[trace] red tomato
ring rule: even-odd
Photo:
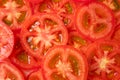
[[[0,75],[0,80],[25,80],[23,75],[20,70],[19,72],[19,69],[18,69],[13,65],[10,63],[3,61],[5,62],[0,62],[0,72],[1,70]]]
[[[44,71],[46,80],[86,80],[87,76],[88,67],[87,64],[86,58],[81,52],[76,50],[75,48],[67,46],[58,46],[51,48],[47,53],[47,55],[45,55],[45,58],[43,62],[43,67]]]
[[[59,18],[65,23],[63,24],[69,28],[70,27],[75,27],[73,26],[74,24],[74,18],[76,10],[76,6],[74,2],[71,0],[45,0],[44,2],[40,3],[39,7],[38,5],[35,11],[36,12],[47,13],[51,13],[56,14],[60,17]]]
[[[29,75],[27,80],[45,80],[43,77],[42,71],[40,69],[38,70],[33,72]]]
[[[11,28],[12,29],[17,29],[21,27],[20,25],[24,22],[24,20],[30,16],[31,14],[30,8],[29,4],[27,0],[0,0],[0,22],[1,22],[5,24]]]
[[[14,41],[14,37],[12,32],[9,28],[4,25],[0,24],[0,61],[6,58],[8,58],[8,57],[11,53],[13,49]]]
[[[53,15],[49,14],[37,14],[33,16],[29,19],[25,21],[27,22],[23,25],[24,27],[23,29],[22,27],[21,36],[21,40],[23,47],[26,51],[34,56],[39,58],[43,56],[49,48],[50,48],[55,45],[63,45],[67,44],[68,38],[68,34],[66,28],[65,29],[64,25],[60,19],[54,14],[55,15],[51,14]]]
[[[81,50],[85,53],[88,45],[92,42],[90,41],[83,36],[81,35],[76,31],[71,31],[69,34],[68,45],[70,45],[78,49],[79,50]]]
[[[89,79],[91,75],[92,76],[95,78],[98,78],[98,80],[101,78],[101,80],[119,80],[120,78],[120,53],[119,46],[116,42],[105,40],[101,40],[103,41],[98,41],[92,44],[88,47],[87,52],[88,62],[90,67],[89,68],[89,73],[88,75]],[[91,80],[90,78],[89,80]],[[96,77],[97,76],[99,77]]]
[[[91,2],[91,3],[84,5],[78,9],[77,13],[76,14],[76,26],[79,32],[83,35],[91,39],[92,40],[100,39],[103,38],[107,37],[111,35],[114,29],[114,24],[115,22],[114,17],[110,9],[108,8],[103,4],[96,2]]]

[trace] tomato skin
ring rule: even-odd
[[[11,28],[9,28],[5,25],[4,24],[0,24],[0,61],[1,61],[9,57],[13,49],[14,43],[14,37],[13,32],[9,29]]]
[[[112,11],[105,5],[99,2],[95,1],[94,1],[92,2],[91,2],[87,4],[85,4],[79,8],[78,9],[76,13],[76,27],[79,33],[86,37],[86,38],[90,38],[88,39],[93,41],[105,38],[108,38],[109,39],[113,32],[115,27],[115,19]],[[96,9],[96,13],[94,7],[98,8],[99,9],[100,6],[101,11],[103,7],[104,10],[105,8],[106,13],[108,13],[105,18],[104,20],[104,16],[102,21],[102,13],[100,17],[99,11],[98,11],[98,13]],[[98,30],[97,29],[96,32],[95,32],[95,28],[96,30],[97,28],[98,25],[100,28],[99,24],[99,22],[101,26],[105,27],[105,25],[108,29],[107,28],[106,31],[101,31],[101,33],[99,32],[97,33]],[[82,18],[83,16],[88,17],[86,18],[88,19],[84,18],[88,21],[86,21],[84,24],[83,26]],[[88,9],[92,9],[88,11],[87,11]],[[106,19],[106,23],[104,22]],[[104,24],[101,25],[101,22],[102,23]],[[108,24],[107,22],[108,20]],[[102,29],[104,30],[106,29],[104,29]],[[99,4],[99,7],[98,6]],[[87,16],[86,15],[87,13]],[[108,27],[109,26],[111,27]]]
[[[67,80],[72,80],[70,79],[77,80],[87,80],[88,67],[87,64],[86,57],[81,53],[83,52],[79,51],[76,49],[70,46],[62,45],[64,46],[56,46],[52,48],[48,51],[46,56],[44,57],[43,66],[43,70],[45,74],[45,79],[48,80],[60,79],[61,80],[61,78],[64,80],[64,79]],[[81,71],[82,72],[81,75],[77,75],[73,74],[75,72],[69,72],[69,69],[71,69],[67,67],[70,67],[68,63],[69,63],[69,59],[67,59],[69,55],[72,56],[76,57],[76,60],[78,60],[78,65],[82,65],[81,68],[79,68]],[[58,67],[67,66],[63,68],[66,70],[65,73],[65,74],[62,74],[61,71],[60,73],[58,69],[57,71],[57,67],[56,67],[60,60],[61,61],[62,61],[61,65],[58,65],[60,66]],[[54,56],[58,55],[56,54],[60,54],[58,58],[57,59],[59,58],[58,62],[57,61],[55,65],[56,57],[54,60]],[[65,70],[61,69],[59,70],[63,70],[63,72],[64,73],[64,71]],[[53,63],[50,61],[53,60]],[[58,75],[55,75],[56,74],[58,73]],[[52,65],[50,64],[51,62],[52,64]],[[49,66],[51,65],[52,67]],[[67,71],[68,68],[68,73]],[[53,65],[54,63],[54,67]],[[56,78],[54,77],[56,76]],[[74,63],[74,60],[73,61]],[[75,62],[76,64],[76,61]],[[75,67],[75,64],[74,65]]]
[[[22,28],[21,33],[21,42],[23,47],[26,51],[27,52],[31,55],[40,59],[43,57],[44,53],[45,51],[45,54],[47,50],[51,47],[55,45],[63,45],[67,44],[68,38],[68,34],[67,30],[64,25],[55,14],[54,17],[52,13],[52,15],[50,14],[41,14],[40,13],[33,15],[30,19],[26,20],[26,21],[24,25],[23,24],[24,28]],[[33,42],[38,40],[36,39],[37,37],[38,39],[39,38],[38,41],[39,40],[37,44],[38,44],[36,52],[35,50],[31,48],[30,43],[31,42],[33,46],[35,45],[37,45]],[[38,29],[34,28],[36,29],[32,28],[32,25],[34,25],[36,21],[40,22],[40,25],[36,26]],[[33,36],[33,38],[30,42],[28,41],[30,40],[26,39],[32,36]],[[53,21],[52,23],[48,21],[50,20],[48,19],[55,21],[55,24]],[[57,25],[56,27],[52,27],[51,25],[55,25],[53,26]],[[38,37],[35,36],[39,36],[41,36],[39,37],[41,38]],[[34,39],[34,36],[36,37]],[[46,20],[46,24],[45,22]],[[24,36],[23,34],[24,32]],[[31,31],[32,30],[34,31]],[[50,30],[52,31],[49,31]]]
[[[25,78],[22,72],[12,64],[10,62],[6,61],[2,61],[1,63],[0,61],[0,72],[1,70],[0,78],[3,80],[9,79],[10,78],[12,80],[12,79],[19,80],[25,80]]]

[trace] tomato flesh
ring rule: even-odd
[[[30,9],[29,4],[26,0],[11,0],[13,1],[9,0],[1,0],[0,3],[1,3],[0,8],[1,13],[0,14],[1,22],[2,22],[6,25],[10,27],[12,29],[17,29],[21,27],[18,25],[22,24],[23,21],[28,17],[29,17],[29,16],[31,13]]]
[[[116,42],[110,41],[99,41],[95,43],[92,44],[94,45],[89,46],[87,53],[88,53],[88,58],[90,66],[89,76],[93,76],[94,75],[99,76],[103,79],[106,80],[110,80],[114,79],[112,80],[117,80],[117,78],[119,75],[119,69],[120,71],[119,66],[119,58],[120,60],[119,56],[120,57],[118,49],[119,48]]]
[[[65,46],[56,46],[58,47],[54,47],[53,49],[50,49],[45,57],[43,69],[44,69],[45,75],[47,80],[71,80],[71,78],[75,80],[83,80],[87,78],[85,77],[87,74],[83,72],[86,72],[87,66],[87,65],[83,57],[84,57],[83,54],[79,53],[80,52],[75,49],[71,47]],[[52,62],[52,66],[51,64]]]
[[[87,5],[84,5],[78,9],[76,19],[76,26],[79,32],[83,35],[91,39],[92,40],[100,39],[108,35],[109,35],[110,32],[111,34],[114,27],[114,20],[113,15],[110,10],[109,8],[108,8],[104,5],[100,3],[96,2],[92,2],[90,3],[86,6]]]

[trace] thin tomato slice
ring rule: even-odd
[[[27,22],[23,25],[24,27],[23,29],[22,27],[21,36],[21,40],[23,47],[26,51],[34,56],[39,58],[43,56],[47,51],[48,49],[56,45],[63,45],[67,44],[68,38],[68,34],[67,30],[64,26],[64,25],[60,19],[56,16],[52,14],[36,14],[26,21]]]
[[[97,79],[98,77],[98,80],[100,79],[101,80],[101,79],[104,80],[118,80],[120,79],[119,75],[120,77],[120,55],[119,46],[116,42],[112,41],[104,40],[100,40],[102,41],[98,41],[90,45],[87,50],[88,57],[88,61],[90,68],[89,67],[89,72],[88,77],[90,78],[90,76],[94,76],[92,77]],[[92,79],[88,79],[90,80]]]
[[[13,65],[11,63],[7,62],[3,61],[5,62],[0,62],[0,72],[1,70],[0,76],[0,80],[25,80],[24,77],[24,76],[19,69],[18,69]]]
[[[9,28],[4,25],[0,24],[0,61],[6,58],[8,58],[11,53],[13,49],[14,41],[14,37],[12,32]]]
[[[17,29],[21,27],[20,25],[24,22],[24,20],[30,16],[31,14],[30,8],[29,4],[27,0],[0,0],[0,22],[3,23],[8,26],[12,29]]]
[[[44,61],[43,62],[44,65],[43,66],[44,71],[46,80],[72,80],[70,79],[75,80],[86,80],[87,76],[87,72],[88,68],[86,58],[82,53],[83,52],[78,51],[74,48],[69,46],[57,46],[55,47],[54,47],[50,49],[45,57]]]
[[[108,38],[111,35],[114,29],[114,25],[115,21],[111,10],[103,4],[101,3],[95,2],[91,2],[91,3],[84,5],[78,9],[77,13],[76,14],[76,26],[79,32],[83,35],[91,39],[92,40],[94,40],[104,38],[107,36]]]

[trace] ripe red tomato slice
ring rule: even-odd
[[[71,28],[72,27],[73,27],[74,22],[74,18],[76,10],[76,6],[74,2],[71,0],[47,0],[43,1],[42,3],[40,3],[39,7],[38,5],[35,11],[36,12],[47,13],[51,13],[56,14],[60,17],[58,18],[62,18],[60,19],[64,22],[64,26],[65,24],[66,26]]]
[[[6,58],[8,58],[8,57],[11,53],[13,49],[14,41],[14,37],[12,32],[9,28],[4,25],[0,24],[0,61]]]
[[[0,0],[0,22],[1,22],[7,25],[8,27],[9,25],[11,29],[17,29],[21,27],[20,25],[24,22],[24,20],[30,16],[31,14],[30,8],[29,4],[27,0]]]
[[[91,2],[91,3],[84,5],[78,9],[77,13],[76,14],[76,26],[79,32],[83,35],[91,39],[92,40],[94,40],[104,38],[112,34],[112,33],[114,29],[114,25],[115,21],[112,13],[110,9],[105,6],[104,4],[96,2]]]
[[[45,55],[45,58],[43,62],[43,67],[45,75],[46,80],[86,80],[87,76],[87,72],[88,68],[86,58],[81,52],[76,50],[75,48],[67,46],[57,46],[55,47],[54,47],[48,51],[47,55]]]
[[[21,40],[23,47],[26,51],[34,56],[39,58],[43,56],[49,48],[50,48],[55,45],[63,45],[67,44],[68,38],[68,34],[67,30],[64,26],[64,25],[60,19],[55,15],[51,14],[37,14],[33,16],[29,19],[25,21],[27,22],[23,25],[24,27],[23,29],[22,27],[21,36]]]
[[[19,72],[19,69],[18,69],[13,65],[10,63],[3,61],[5,62],[0,62],[0,72],[1,70],[0,75],[0,80],[25,80],[23,75],[20,70]]]
[[[119,80],[120,78],[120,55],[119,46],[116,42],[105,40],[101,40],[103,41],[98,41],[90,45],[87,50],[87,54],[89,66],[90,66],[89,71],[88,77],[92,76],[97,79],[98,77],[98,80],[100,79],[101,80]],[[88,79],[90,80],[92,79]]]
[[[33,72],[29,75],[27,80],[45,80],[43,77],[42,71],[40,69],[38,70]]]
[[[71,31],[69,34],[68,45],[72,46],[78,49],[79,51],[79,49],[83,51],[84,52],[86,52],[87,46],[92,42],[90,41],[83,36],[81,35],[76,31]]]

